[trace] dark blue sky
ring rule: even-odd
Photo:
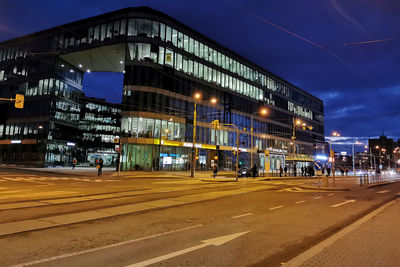
[[[400,1],[392,0],[328,0],[324,1],[306,0],[299,1],[287,0],[206,0],[200,1],[182,0],[126,1],[118,0],[109,1],[101,0],[94,1],[70,0],[49,1],[13,0],[2,0],[0,12],[0,41],[125,7],[146,5],[169,15],[296,85],[324,100],[325,106],[325,132],[328,136],[333,130],[337,130],[344,136],[353,137],[362,140],[370,136],[377,136],[383,133],[395,139],[400,139],[400,41],[399,37],[400,13]],[[84,81],[89,85],[89,95],[108,96],[115,101],[115,93],[119,94],[121,80],[114,75],[103,82]],[[349,46],[342,44],[386,38],[398,38],[391,41]],[[267,21],[274,23],[315,43],[311,43],[296,37],[271,25]]]

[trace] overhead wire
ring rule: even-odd
[[[326,46],[322,45],[303,36],[287,29],[262,17],[255,14],[249,11],[231,3],[232,2],[226,2],[223,0],[219,0],[222,2],[242,12],[257,19],[278,29],[288,34],[304,41],[310,44],[315,47],[316,47],[325,51],[332,56],[352,70],[354,72],[365,79],[366,79],[371,82],[376,83],[371,78],[359,71],[354,67]]]

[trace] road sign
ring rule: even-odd
[[[321,171],[323,167],[323,163],[319,161],[315,161],[317,162],[314,162],[314,169],[318,171]]]

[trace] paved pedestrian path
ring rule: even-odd
[[[377,266],[399,266],[400,262],[400,200],[395,200],[383,206],[319,244],[288,262],[284,264],[285,267],[292,266],[305,266],[309,267],[316,266],[325,266],[329,267],[334,266],[348,267],[361,266]]]

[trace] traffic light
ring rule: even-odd
[[[215,120],[210,123],[213,125],[214,129],[219,129],[220,125],[219,127],[219,120]]]
[[[15,99],[15,108],[22,109],[24,106],[24,95],[20,94],[16,94]]]

